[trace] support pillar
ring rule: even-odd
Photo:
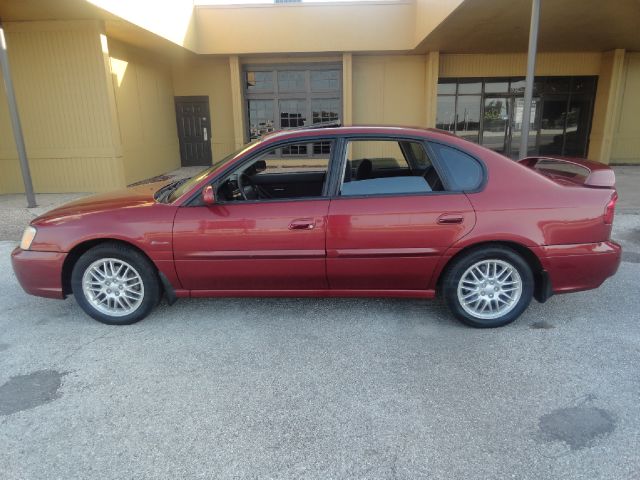
[[[37,207],[35,197],[30,170],[27,157],[23,134],[18,111],[13,83],[11,75],[3,24],[0,21],[0,65],[4,81],[5,89],[11,122],[22,174],[27,201],[28,208]]]

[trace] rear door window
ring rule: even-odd
[[[435,190],[441,190],[442,186],[437,173],[432,167],[423,143],[417,141],[393,139],[358,139],[348,141],[346,151],[345,171],[340,189],[340,196],[358,196],[429,193]]]
[[[443,171],[443,174],[447,177],[449,184],[448,190],[455,191],[471,191],[476,190],[481,186],[483,179],[483,170],[481,164],[474,158],[458,149],[437,143],[431,143],[430,145],[440,161],[439,163]]]

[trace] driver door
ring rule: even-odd
[[[174,258],[177,273],[183,288],[202,293],[216,291],[249,295],[253,292],[318,290],[327,288],[325,240],[329,199],[313,190],[303,190],[293,197],[289,191],[286,198],[274,198],[261,175],[275,177],[274,182],[278,181],[277,174],[286,175],[287,184],[295,183],[295,177],[298,173],[302,182],[311,172],[315,172],[326,181],[330,152],[320,155],[313,155],[313,144],[295,144],[286,148],[274,147],[242,164],[231,175],[216,182],[218,188],[216,193],[217,203],[213,205],[186,206],[179,209],[174,222]],[[240,195],[233,181],[244,171],[254,172],[243,184],[261,185],[255,199],[248,194]],[[266,168],[258,172],[250,168],[253,162],[266,162]]]

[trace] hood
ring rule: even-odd
[[[141,207],[155,204],[154,195],[156,191],[171,181],[168,180],[158,182],[150,183],[106,193],[91,195],[62,205],[49,211],[44,214],[37,217],[31,223],[35,225],[45,223],[54,222],[59,219],[74,216],[82,216],[88,214],[116,210],[124,208]]]

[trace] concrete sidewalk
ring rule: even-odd
[[[0,195],[0,240],[18,241],[26,225],[34,218],[43,213],[67,202],[89,195],[89,193],[68,193],[64,194],[37,194],[38,207],[31,209],[26,208],[26,200],[24,195],[16,194]],[[617,213],[640,214],[640,166],[615,166],[617,189],[620,197],[617,207]],[[205,167],[184,167],[143,182],[147,182],[162,178],[183,178],[192,176],[200,172]]]
[[[613,167],[616,174],[616,187],[619,195],[619,199],[616,210],[621,213],[625,213],[640,214],[640,165],[638,166],[617,166]]]

